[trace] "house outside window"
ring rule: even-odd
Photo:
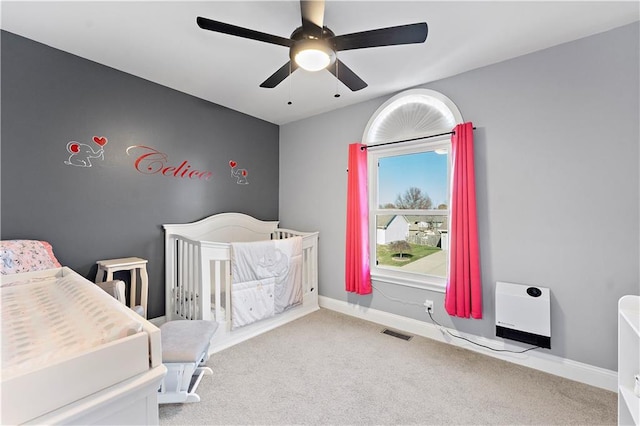
[[[437,134],[450,132],[463,119],[456,106],[442,94],[427,89],[418,89],[404,92],[392,98],[380,107],[369,121],[363,140],[368,146],[370,241],[371,275],[374,280],[440,291],[444,291],[447,276],[450,192],[450,134],[432,138],[423,137]],[[406,142],[394,144],[387,143],[401,140]]]

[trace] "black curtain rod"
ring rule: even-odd
[[[449,135],[454,135],[456,131],[449,131],[451,132],[446,132],[438,134],[436,134],[428,136],[417,137],[409,139],[402,140],[390,142],[381,143],[372,145],[363,146],[362,145],[361,150],[365,150],[369,147],[374,147],[402,143],[425,139],[442,136]],[[473,126],[473,130],[477,129]]]

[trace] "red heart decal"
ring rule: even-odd
[[[78,153],[80,150],[79,144],[75,143],[69,146],[69,150],[74,153]]]
[[[247,175],[247,171],[246,170],[242,170],[242,175],[246,177]]]
[[[103,137],[94,136],[93,139],[94,142],[101,146],[102,146],[106,145],[108,141],[107,138]]]
[[[233,161],[229,161],[229,164],[231,168],[235,168],[237,164],[236,162],[232,160]]]

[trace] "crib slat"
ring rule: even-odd
[[[197,306],[198,293],[196,283],[197,269],[196,263],[199,259],[197,246],[192,244],[192,254],[189,273],[190,273],[189,285],[190,293],[190,319],[198,319],[197,315],[196,304]]]
[[[181,258],[180,263],[180,317],[186,319],[186,311],[185,313],[187,293],[186,286],[186,273],[188,262],[188,245],[186,241],[182,241],[182,249],[180,255]]]
[[[214,284],[215,304],[215,320],[220,323],[223,319],[222,317],[221,294],[221,264],[220,260],[216,260],[214,264],[215,265],[214,270],[214,279],[213,286]]]
[[[227,325],[227,329],[230,330],[232,325],[231,312],[232,309],[231,304],[231,266],[230,261],[228,258],[224,263],[226,272],[224,286],[225,284],[225,320]]]
[[[192,314],[192,300],[193,296],[192,291],[192,273],[193,265],[192,267],[194,251],[192,244],[187,244],[187,255],[185,273],[185,315],[186,319],[193,319]]]
[[[183,292],[183,265],[184,261],[185,241],[178,239],[178,251],[177,255],[178,265],[178,270],[177,277],[178,275],[177,289],[177,301],[176,312],[179,318],[183,318]]]
[[[194,257],[194,262],[193,266],[194,274],[192,287],[195,295],[193,300],[194,314],[195,319],[203,319],[202,302],[203,293],[200,289],[200,285],[202,282],[202,268],[200,267],[202,260],[202,248],[199,246],[195,246],[196,250],[196,254]]]
[[[198,315],[198,319],[208,320],[212,320],[211,305],[211,289],[210,285],[211,279],[211,267],[210,256],[202,245],[198,246],[200,250],[199,258],[196,264],[197,266],[197,280],[195,284],[198,294],[197,305]]]
[[[193,263],[195,254],[194,245],[189,243],[187,252],[188,254],[187,266],[185,272],[186,301],[185,314],[187,319],[194,319],[193,314],[193,300],[194,296],[193,287]]]
[[[183,292],[182,297],[182,304],[183,308],[182,313],[184,319],[189,319],[189,282],[188,284],[190,261],[191,252],[189,242],[185,242],[184,246],[182,275],[181,280]]]

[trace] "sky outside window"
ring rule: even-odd
[[[395,202],[398,196],[404,194],[407,189],[414,187],[421,189],[422,193],[428,195],[432,201],[432,208],[436,208],[441,204],[448,204],[448,187],[447,164],[448,156],[429,151],[420,153],[379,158],[378,183],[378,204],[383,205]]]

